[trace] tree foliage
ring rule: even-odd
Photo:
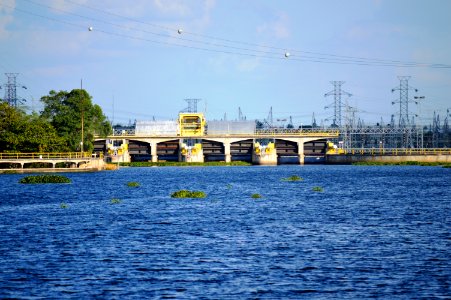
[[[82,138],[82,118],[83,120],[83,145],[85,151],[91,151],[93,148],[94,135],[97,134],[103,136],[107,135],[110,131],[110,125],[99,106],[92,103],[91,96],[85,90],[75,89],[70,92],[62,91],[57,92],[52,90],[48,95],[41,98],[41,100],[44,104],[44,109],[41,114],[42,117],[48,120],[57,131],[60,136],[65,140],[70,151],[79,151]]]
[[[81,121],[83,117],[84,145],[84,151],[91,151],[93,147],[94,135],[96,134],[104,136],[110,133],[110,125],[99,106],[92,103],[91,97],[85,90],[75,89],[70,92],[62,91],[58,92],[50,91],[48,95],[41,98],[41,100],[44,104],[44,108],[40,115],[35,113],[28,115],[20,109],[12,107],[7,103],[0,100],[0,152],[56,152],[79,151],[81,139]]]
[[[35,114],[31,115],[27,115],[22,111],[11,106],[4,102],[0,102],[0,151],[9,152],[50,152],[61,151],[65,144],[63,140],[57,134],[56,130],[46,121],[41,117]]]

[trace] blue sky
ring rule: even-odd
[[[18,82],[28,88],[17,93],[27,100],[27,106],[39,109],[38,99],[52,90],[69,90],[79,87],[81,78],[85,88],[110,119],[125,124],[130,120],[175,119],[179,111],[186,107],[185,98],[202,99],[197,108],[207,113],[207,119],[237,119],[239,106],[247,119],[264,119],[272,106],[274,119],[288,119],[291,115],[295,124],[310,124],[313,111],[318,123],[330,124],[334,110],[324,108],[333,102],[333,97],[324,98],[324,94],[334,89],[330,81],[345,81],[342,89],[354,95],[345,101],[357,110],[356,115],[367,123],[390,122],[390,115],[398,113],[399,107],[391,103],[400,96],[390,90],[400,85],[397,76],[411,76],[410,85],[419,90],[416,96],[426,96],[420,106],[410,105],[410,112],[419,114],[423,123],[431,123],[433,110],[445,116],[447,108],[451,108],[451,0],[349,0],[343,1],[321,0],[312,1],[296,0],[137,0],[133,1],[39,0],[0,0],[0,84],[6,83],[5,72],[19,73]],[[443,68],[433,68],[432,64],[447,65]],[[406,67],[406,62],[416,65]]]

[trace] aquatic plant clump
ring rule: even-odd
[[[60,204],[60,208],[65,209],[67,209],[69,206],[65,203],[64,202]]]
[[[19,183],[26,184],[32,184],[53,183],[71,183],[70,179],[64,176],[60,175],[34,175],[30,176],[27,176],[23,178],[19,181]]]
[[[260,194],[256,193],[255,193],[251,195],[251,198],[255,199],[262,198],[262,196]]]
[[[319,192],[323,192],[324,190],[322,187],[316,186],[312,188],[312,191]]]
[[[114,199],[111,199],[111,204],[117,204],[121,203],[121,200],[116,198],[112,198]]]
[[[283,178],[282,181],[302,181],[303,179],[303,178],[296,175],[292,175],[294,176],[291,176],[287,178]]]
[[[171,194],[171,197],[174,198],[205,198],[206,196],[206,194],[204,192],[200,191],[199,191],[179,190]]]
[[[129,187],[138,187],[141,185],[137,182],[128,182],[127,185]]]

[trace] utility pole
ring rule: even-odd
[[[240,106],[238,109],[238,121],[243,121],[244,119]]]
[[[81,150],[81,157],[83,157],[84,147],[84,109],[84,96],[82,95],[83,93],[82,80],[81,78],[81,83],[80,88],[81,86],[80,93],[81,111],[81,144],[80,142]]]
[[[270,109],[267,119],[266,119],[269,126],[271,129],[273,126],[273,112],[272,107],[271,105]]]
[[[424,147],[424,134],[421,110],[421,101],[425,99],[425,96],[414,96],[415,102],[418,106],[419,110],[417,116],[420,120],[419,123],[421,124],[419,124],[421,128],[420,129],[421,136],[420,145],[417,141],[417,148],[421,145],[422,150]],[[416,129],[418,132],[418,127]]]

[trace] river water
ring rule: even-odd
[[[388,299],[451,298],[451,200],[450,189],[451,169],[438,167],[398,166],[318,166],[241,167],[191,167],[131,168],[94,173],[69,173],[72,184],[23,185],[17,182],[26,175],[0,175],[0,298],[140,299],[145,298],[214,299],[294,299],[354,299],[383,298]],[[179,189],[202,190],[209,195],[204,199],[172,199],[169,194]],[[280,180],[291,175],[301,176],[304,181],[288,182]],[[140,187],[127,187],[129,181],[139,181]],[[323,192],[314,192],[313,187],[323,187]],[[252,199],[254,193],[262,194],[262,198]],[[111,199],[121,199],[120,203],[112,203]],[[63,202],[68,208],[60,208]]]

